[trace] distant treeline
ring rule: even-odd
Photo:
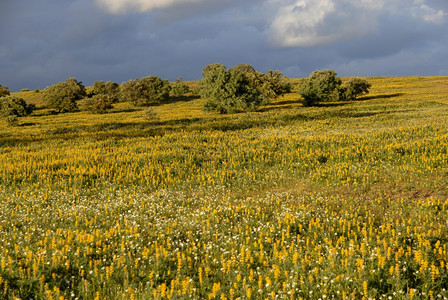
[[[179,78],[173,83],[155,76],[134,79],[120,84],[110,81],[96,81],[88,93],[83,83],[71,77],[64,82],[59,82],[42,90],[42,98],[45,106],[60,113],[81,110],[97,113],[104,113],[113,108],[113,104],[119,102],[129,102],[138,107],[158,105],[172,99],[185,97],[187,95],[205,98],[204,109],[208,111],[217,111],[221,113],[232,113],[242,111],[255,111],[259,106],[268,104],[270,100],[291,92],[291,85],[288,79],[279,71],[258,72],[251,66],[247,64],[241,64],[229,69],[221,64],[216,63],[205,66],[202,73],[203,77],[193,89]],[[359,78],[352,78],[343,83],[334,70],[313,71],[300,85],[299,90],[304,106],[312,106],[324,101],[353,100],[359,95],[367,93],[371,86],[366,80]],[[0,108],[1,114],[11,126],[17,123],[18,117],[30,114],[35,106],[26,103],[23,99],[10,95],[9,89],[5,86],[0,85]]]

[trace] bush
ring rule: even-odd
[[[253,85],[255,79],[251,81],[247,75],[237,69],[226,70],[225,66],[218,64],[207,65],[203,70],[203,78],[200,83],[199,90],[200,97],[208,99],[204,105],[204,109],[212,111],[218,111],[222,113],[228,113],[240,111],[249,111],[254,110],[263,104],[267,104],[268,97]]]
[[[10,95],[10,92],[7,86],[2,86],[0,83],[0,97],[6,96]]]
[[[95,81],[93,87],[91,94],[92,96],[97,95],[107,95],[111,98],[113,102],[117,102],[119,98],[119,91],[120,89],[118,84],[114,82],[108,80],[105,84],[104,81]]]
[[[246,75],[249,79],[251,86],[256,89],[261,93],[268,99],[276,98],[286,93],[290,92],[291,87],[287,80],[280,71],[269,71],[265,74],[256,71],[252,72],[246,73]]]
[[[271,99],[278,97],[282,95],[291,91],[291,86],[290,84],[280,71],[276,70],[276,71],[269,70],[264,74],[255,70],[251,65],[247,64],[239,64],[232,68],[232,70],[237,70],[241,72],[246,75],[249,79],[251,83],[252,87],[257,89],[267,97]]]
[[[113,108],[113,100],[109,95],[105,94],[101,94],[97,95],[92,96],[94,97],[83,99],[80,103],[80,109],[86,111],[90,111],[96,113],[106,113],[108,109],[109,110]]]
[[[131,80],[121,85],[120,90],[121,100],[129,102],[136,106],[148,106],[152,105],[159,104],[163,101],[169,99],[170,88],[170,84],[166,79],[162,80],[156,76],[150,76],[143,78],[139,79]]]
[[[174,97],[181,97],[183,96],[190,91],[189,87],[183,82],[181,77],[177,79],[176,79],[175,83],[172,85],[171,92]]]
[[[23,92],[28,92],[31,90],[27,88],[24,88],[20,91]]]
[[[77,109],[77,101],[82,99],[86,96],[86,92],[85,88],[82,83],[73,78],[69,78],[64,82],[59,82],[52,86],[46,88],[43,93],[43,99],[47,107],[50,108],[55,109],[59,112],[67,112],[72,111]]]
[[[240,71],[240,72],[245,74],[252,73],[256,72],[256,71],[251,65],[247,64],[240,64],[233,67],[232,70],[236,70]]]
[[[299,94],[301,94],[303,98],[303,102],[304,106],[311,106],[321,102],[332,100],[339,100],[339,89],[341,85],[341,79],[338,78],[336,72],[332,70],[324,70],[322,71],[315,71],[310,74],[309,78],[304,80],[299,89]]]
[[[344,100],[354,100],[359,96],[364,94],[368,94],[371,87],[371,84],[366,80],[361,78],[355,77],[354,77],[345,82],[344,87],[341,88],[342,96]]]
[[[149,121],[156,121],[160,120],[159,114],[152,108],[150,107],[144,110],[145,119]]]
[[[34,109],[34,105],[29,105],[21,98],[14,96],[6,96],[0,98],[0,112],[3,117],[14,116],[25,116],[31,114]]]
[[[5,120],[9,126],[18,126],[18,116],[16,115],[10,115],[6,117]]]
[[[281,72],[277,70],[273,71],[269,69],[266,73],[266,77],[269,84],[269,88],[274,96],[274,97],[278,97],[291,92],[291,84],[288,82],[287,77],[283,76]]]
[[[213,72],[217,70],[222,68],[222,67],[226,68],[221,64],[217,63],[213,63],[208,65],[203,68],[202,73],[202,74],[205,79],[205,75],[211,72]]]

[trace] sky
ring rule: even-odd
[[[257,71],[278,70],[290,78],[306,77],[314,70],[333,69],[341,76],[416,76],[448,75],[448,0],[0,0],[0,84],[8,86],[12,92],[26,88],[41,89],[71,77],[83,82],[87,86],[98,80],[120,82],[152,75],[173,81],[180,76],[186,80],[200,80],[202,68],[210,63],[220,63],[230,68],[238,64],[251,64]]]

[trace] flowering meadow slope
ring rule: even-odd
[[[109,114],[99,115],[80,112],[54,115],[43,108],[20,120],[21,127],[0,126],[0,299],[284,299],[335,298],[340,299],[387,298],[413,299],[426,298],[447,298],[448,274],[448,82],[444,77],[402,78],[369,78],[373,91],[358,101],[329,103],[324,106],[304,108],[297,93],[291,93],[252,113],[222,115],[203,112],[201,99],[173,102],[152,108],[151,115],[122,102]],[[38,97],[30,91],[21,95],[39,104]]]

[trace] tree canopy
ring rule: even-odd
[[[281,95],[291,88],[283,76],[279,71],[270,71],[266,74],[258,72],[250,65],[238,65],[228,70],[226,67],[220,64],[211,64],[203,68],[203,78],[200,83],[199,88],[199,93],[201,97],[207,99],[205,105],[205,110],[211,110],[218,111],[222,113],[228,113],[240,111],[249,111],[257,109],[260,105],[264,105],[268,103],[269,99]]]
[[[344,99],[349,100],[355,100],[358,96],[369,93],[369,89],[371,88],[371,84],[364,79],[358,77],[354,77],[349,79],[345,82],[343,87],[341,88]]]
[[[15,116],[19,117],[24,116],[31,114],[34,108],[34,105],[28,105],[25,101],[24,99],[15,96],[7,95],[9,96],[0,97],[0,111],[1,115],[5,117],[10,116]]]
[[[306,106],[310,106],[315,104],[319,102],[323,102],[332,99],[338,99],[338,89],[342,82],[337,76],[336,72],[332,70],[325,70],[319,71],[319,70],[311,73],[308,79],[305,79],[299,89],[299,93],[303,96],[303,104]]]
[[[60,82],[46,88],[43,92],[43,99],[47,107],[55,109],[60,112],[67,112],[72,111],[77,109],[77,101],[82,99],[86,96],[86,92],[85,88],[82,83],[74,78],[69,78],[64,82]]]
[[[182,77],[180,77],[176,79],[176,81],[172,84],[171,91],[172,95],[175,97],[181,97],[183,96],[190,91],[189,87],[183,82]]]
[[[7,86],[4,86],[0,84],[0,97],[6,96],[10,95],[10,92]]]
[[[305,79],[300,86],[299,91],[303,98],[303,104],[306,106],[311,106],[320,102],[342,100],[355,100],[357,96],[368,93],[371,86],[365,79],[357,78],[351,78],[342,85],[342,80],[337,77],[337,73],[332,70],[323,70],[321,71],[315,71],[310,74],[309,78]]]
[[[99,94],[93,96],[89,98],[86,98],[80,101],[80,105],[79,105],[81,110],[90,111],[96,113],[105,113],[109,110],[113,108],[113,100],[109,95],[105,94]]]
[[[91,94],[94,95],[108,95],[111,99],[111,100],[115,102],[118,101],[119,97],[119,91],[120,89],[118,84],[114,82],[108,80],[105,84],[104,81],[95,81],[93,87]]]
[[[131,80],[126,82],[121,85],[120,90],[121,100],[124,101],[130,102],[136,106],[147,106],[157,104],[159,104],[163,101],[169,99],[169,95],[171,87],[169,83],[165,78],[163,80],[156,76],[150,76],[139,79]]]
[[[213,64],[205,67],[203,71],[203,78],[200,83],[199,93],[202,98],[206,98],[207,100],[204,106],[206,110],[218,111],[222,113],[229,113],[239,111],[247,111],[254,110],[262,104],[267,103],[267,98],[258,90],[252,86],[248,77],[243,73],[236,69],[227,70],[225,66],[217,64]]]

